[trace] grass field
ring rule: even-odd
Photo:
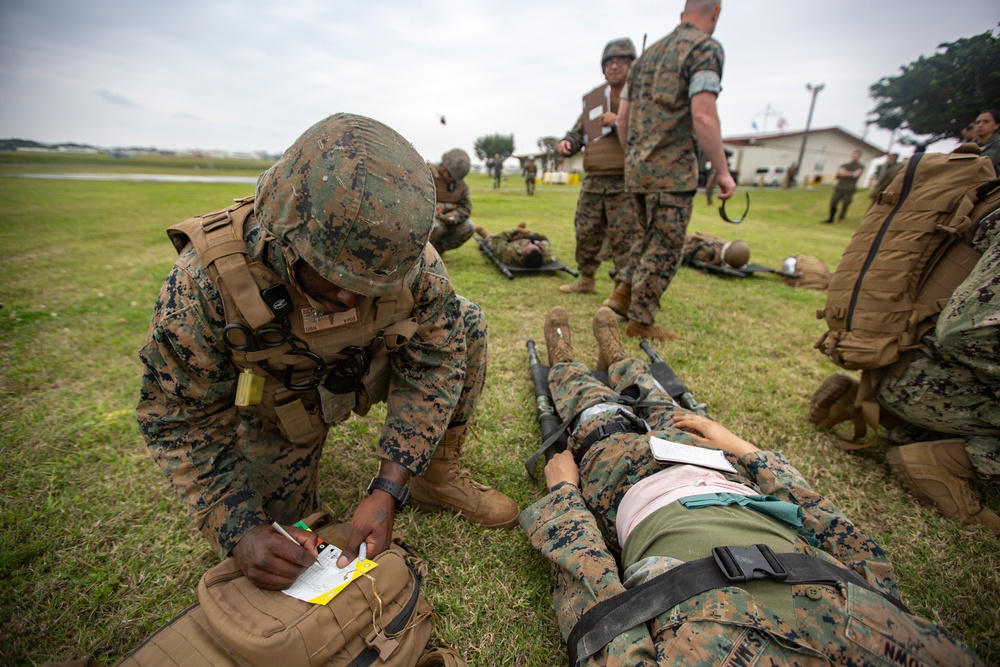
[[[163,230],[171,224],[252,193],[252,186],[58,181],[0,178],[0,445],[4,456],[0,478],[0,664],[31,664],[90,655],[110,664],[195,600],[198,577],[216,561],[150,459],[133,418],[140,373],[137,355],[157,293],[176,256]],[[784,452],[810,481],[887,549],[897,567],[905,604],[970,643],[987,663],[1000,663],[1000,540],[983,530],[949,521],[913,501],[888,473],[882,440],[861,454],[847,455],[834,448],[835,435],[815,430],[805,421],[809,395],[834,367],[811,347],[825,329],[814,316],[826,298],[820,292],[792,290],[771,274],[729,281],[683,268],[665,296],[659,320],[683,336],[656,348],[716,418],[753,443]],[[436,613],[435,641],[456,647],[475,665],[563,665],[567,657],[551,608],[550,571],[519,531],[484,531],[452,516],[407,510],[395,527],[429,563],[428,598]],[[576,357],[591,363],[597,355],[589,320],[612,285],[603,268],[598,277],[599,296],[562,295],[557,287],[571,277],[559,274],[505,280],[471,243],[445,257],[457,291],[482,305],[490,324],[491,368],[465,460],[477,477],[504,491],[525,507],[544,493],[525,476],[522,462],[539,444],[524,341],[542,340],[542,319],[552,304],[566,305],[574,321]],[[756,263],[777,267],[788,254],[815,255],[834,267],[867,201],[862,192],[847,224],[822,226],[829,190],[751,192],[751,215],[738,228],[725,224],[699,195],[690,229],[748,241]],[[549,236],[559,259],[574,267],[572,221],[578,188],[540,185],[532,198],[515,177],[495,191],[486,176],[470,175],[475,221],[496,232],[522,222]],[[375,444],[384,411],[354,419],[332,431],[322,470],[322,501],[346,519],[376,469]],[[23,166],[2,158],[0,172],[35,171],[52,164]],[[191,164],[154,164],[148,170],[192,173]],[[60,162],[58,169],[93,171],[103,166],[90,161],[77,167]],[[232,173],[252,174],[262,167],[233,165]],[[1000,497],[990,491],[988,505],[1000,510]],[[635,340],[626,347],[643,357]]]

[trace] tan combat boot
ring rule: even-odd
[[[598,357],[595,370],[607,372],[609,366],[627,357],[626,351],[623,346],[620,334],[617,315],[609,308],[602,306],[595,314],[593,321],[593,332],[598,344]]]
[[[826,378],[812,396],[810,401],[809,422],[815,425],[825,428],[832,428],[842,422],[854,419],[855,410],[854,403],[860,383],[855,379],[845,374],[835,373]]]
[[[980,523],[996,534],[1000,534],[1000,516],[981,505],[968,484],[968,480],[975,478],[976,473],[965,451],[965,439],[952,439],[917,443],[891,448],[886,456],[890,468],[899,481],[920,500],[935,507],[944,516],[970,524]]]
[[[480,225],[476,225],[475,230],[476,234],[482,238],[488,238],[490,235],[486,229]]]
[[[581,274],[577,282],[572,284],[566,284],[559,287],[560,291],[564,293],[573,293],[596,294],[596,282],[593,275],[588,276]]]
[[[624,283],[616,283],[611,295],[602,304],[609,308],[622,317],[628,317],[628,312],[631,302],[631,285]]]
[[[558,363],[567,363],[572,362],[572,334],[569,323],[569,313],[561,306],[554,306],[546,316],[544,324],[544,334],[548,353],[549,365],[553,366]]]
[[[445,509],[461,515],[469,521],[487,528],[510,528],[516,525],[519,509],[516,503],[505,495],[473,480],[469,472],[458,467],[467,425],[450,427],[437,446],[425,473],[410,480],[411,501],[414,506],[423,510]]]
[[[637,337],[647,339],[653,339],[661,341],[677,339],[681,336],[675,332],[660,328],[653,324],[646,324],[633,320],[629,320],[625,330],[625,335],[629,337]]]

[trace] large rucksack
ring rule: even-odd
[[[972,270],[981,255],[970,243],[980,219],[1000,202],[1000,182],[989,159],[961,149],[951,154],[915,154],[870,208],[861,224],[855,231],[830,282],[825,309],[816,312],[818,317],[826,319],[828,329],[814,346],[845,370],[864,370],[855,406],[864,409],[864,420],[855,418],[855,439],[865,434],[864,421],[874,427],[879,421],[871,370],[905,367],[910,352],[918,348],[922,337],[931,330],[950,296]]]
[[[214,667],[281,666],[288,667],[435,666],[464,667],[466,663],[454,651],[438,649],[429,651],[426,646],[431,633],[431,611],[420,590],[425,567],[396,537],[391,547],[373,558],[379,565],[349,585],[326,605],[311,604],[288,596],[281,592],[258,589],[242,575],[231,556],[204,574],[198,586],[199,601],[154,634],[115,667],[173,667],[196,664]],[[331,524],[327,515],[318,514],[305,519],[329,543],[342,546],[350,533],[350,524]]]

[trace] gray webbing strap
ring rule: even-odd
[[[752,547],[716,547],[713,551],[715,556],[685,563],[634,588],[599,603],[587,611],[575,625],[567,642],[570,664],[574,666],[598,652],[619,634],[648,621],[689,598],[709,590],[730,586],[750,580],[767,578],[789,584],[813,583],[831,585],[841,582],[851,583],[877,593],[905,613],[910,612],[900,601],[878,590],[853,571],[818,558],[798,553],[775,554],[764,544]],[[723,570],[727,566],[736,568],[736,572]]]

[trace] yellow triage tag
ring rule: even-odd
[[[236,392],[235,405],[239,407],[247,407],[257,405],[261,402],[262,398],[265,378],[256,374],[248,367],[241,372],[238,380]]]
[[[359,556],[342,569],[335,567],[342,550],[320,539],[317,545],[319,556],[318,562],[323,566],[323,570],[313,567],[307,568],[290,587],[282,591],[288,595],[315,604],[325,605],[356,579],[362,576],[378,565],[375,561],[366,559],[367,542],[361,542]],[[305,527],[300,521],[296,527]]]

